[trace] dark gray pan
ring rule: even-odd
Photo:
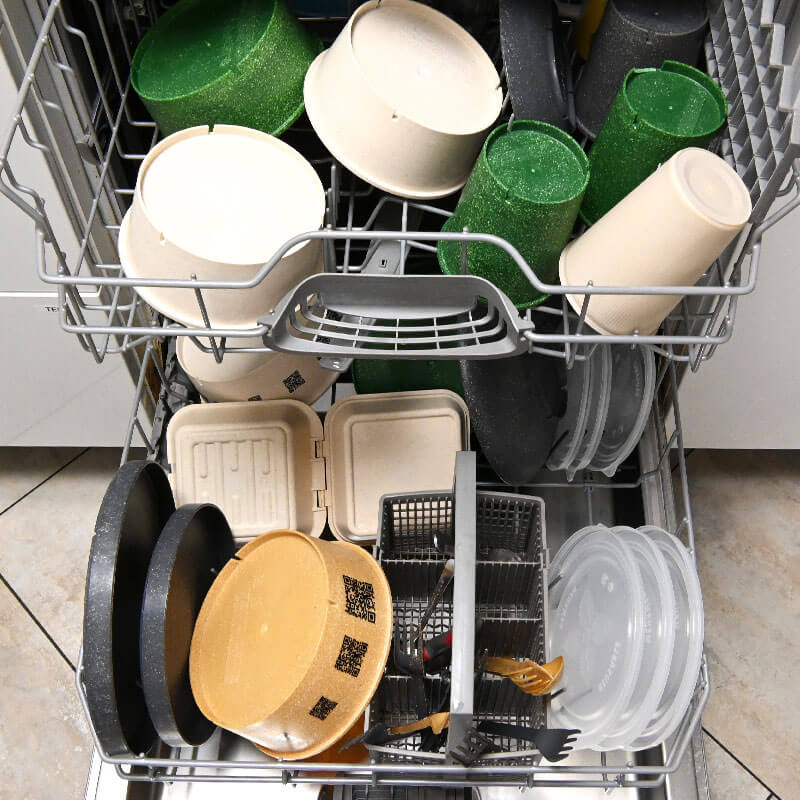
[[[91,546],[87,575],[83,629],[83,682],[92,723],[104,751],[109,755],[138,754],[148,751],[157,738],[144,701],[139,664],[139,631],[143,592],[152,553],[159,535],[174,509],[173,497],[165,471],[154,462],[134,461],[121,466],[107,490],[99,511]]]
[[[233,537],[224,515],[216,506],[208,504],[184,505],[173,513],[166,524],[153,553],[145,587],[141,616],[140,651],[142,683],[148,710],[159,737],[171,747],[203,744],[217,727],[202,714],[194,700],[189,679],[189,652],[194,625],[205,597],[219,571],[235,552]]]

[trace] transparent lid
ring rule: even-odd
[[[550,716],[552,726],[582,730],[575,744],[576,749],[591,747],[599,742],[626,707],[636,685],[644,647],[643,585],[636,559],[628,546],[608,529],[594,532],[575,545],[555,572],[550,571],[549,612],[549,658],[564,656],[564,673],[557,696],[551,699]]]
[[[603,524],[587,526],[570,535],[561,546],[558,550],[555,556],[551,561],[549,569],[549,574],[554,575],[558,574],[562,563],[576,545],[588,536],[595,532],[608,530]]]
[[[701,589],[693,561],[687,550],[676,537],[654,526],[643,526],[639,530],[650,538],[664,556],[673,585],[675,600],[675,641],[672,660],[664,691],[653,715],[643,732],[631,745],[632,750],[646,749],[662,742],[671,735],[681,722],[692,699],[698,678],[702,659],[704,622]]]
[[[596,451],[605,427],[610,402],[612,371],[611,346],[600,344],[592,357],[591,384],[589,400],[589,410],[586,416],[582,440],[574,460],[567,468],[567,474],[568,480],[572,480],[576,472],[588,466]]]
[[[638,681],[627,707],[597,749],[608,750],[628,747],[641,733],[652,717],[663,694],[671,664],[675,637],[675,597],[666,561],[659,549],[648,536],[631,528],[619,526],[612,529],[633,551],[640,569],[644,591],[644,650]]]
[[[557,427],[555,439],[556,444],[546,464],[551,471],[563,469],[569,465],[574,458],[581,441],[585,418],[588,411],[591,382],[591,370],[592,360],[588,358],[584,360],[576,360],[567,374],[567,408]]]
[[[596,451],[592,457],[590,468],[602,472],[611,477],[636,446],[646,425],[655,388],[655,359],[652,349],[642,346],[615,345],[611,347],[612,370],[609,405],[605,426]]]

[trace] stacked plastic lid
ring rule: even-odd
[[[547,462],[549,470],[565,470],[570,481],[579,470],[588,469],[602,472],[610,477],[635,448],[646,425],[655,390],[656,374],[654,353],[649,347],[601,344],[584,352],[582,359],[576,360],[567,377],[568,406],[556,432],[556,443]]]
[[[676,537],[654,526],[609,528],[599,524],[577,531],[559,550],[551,566],[549,576],[549,653],[564,656],[565,668],[560,691],[551,701],[549,726],[580,729],[575,748],[641,750],[660,744],[678,728],[691,702],[700,670],[703,642],[703,608],[699,582],[691,555]]]

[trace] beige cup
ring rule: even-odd
[[[320,229],[325,211],[325,191],[312,165],[287,143],[265,133],[240,126],[217,125],[211,130],[205,126],[185,129],[163,139],[148,154],[139,168],[133,202],[122,222],[119,237],[119,254],[125,277],[137,279],[167,279],[237,281],[251,280],[284,242],[296,235]],[[323,269],[322,240],[307,240],[292,247],[257,286],[241,289],[205,289],[203,296],[212,327],[250,328],[304,278]],[[193,288],[137,287],[137,291],[147,303],[171,319],[187,326],[205,327]]]
[[[348,169],[374,186],[396,195],[420,199],[445,196],[463,187],[488,131],[500,113],[502,102],[501,81],[489,56],[466,31],[438,10],[410,0],[371,0],[358,7],[332,45],[315,59],[305,76],[304,93],[306,109],[311,125],[327,148]]]
[[[339,377],[340,373],[323,368],[316,357],[276,352],[245,353],[239,354],[228,352],[219,364],[214,356],[199,349],[187,337],[178,337],[176,352],[179,363],[203,397],[212,402],[228,401],[293,399],[309,404],[315,402]],[[259,340],[250,338],[227,339],[227,346],[233,349],[259,346]],[[200,339],[202,344],[210,346],[208,339]]]
[[[377,688],[388,656],[392,631],[392,602],[388,582],[379,565],[366,550],[348,543],[323,541],[295,531],[274,531],[247,543],[223,568],[206,597],[195,625],[190,654],[190,679],[194,697],[203,714],[217,724],[257,743],[269,754],[289,761],[312,757],[340,739],[358,720]]]
[[[718,156],[700,148],[687,148],[679,151],[562,252],[559,265],[560,281],[565,286],[585,285],[590,281],[596,286],[692,286],[746,224],[752,209],[748,190],[735,171]],[[586,322],[597,331],[606,334],[653,334],[682,297],[676,295],[634,295],[594,294],[588,302]],[[580,312],[585,294],[568,294],[567,298],[576,312]]]

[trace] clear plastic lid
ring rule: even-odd
[[[575,546],[588,536],[597,531],[608,531],[607,527],[601,524],[587,526],[570,535],[561,546],[550,563],[549,574],[554,575],[558,574],[562,563]]]
[[[604,430],[609,409],[611,391],[612,369],[611,349],[609,345],[600,344],[592,356],[591,383],[589,402],[589,410],[586,416],[582,440],[574,460],[567,467],[567,477],[571,482],[576,472],[588,466],[597,449]]]
[[[639,736],[654,714],[664,691],[671,665],[675,638],[675,598],[666,560],[654,542],[646,535],[631,528],[619,526],[612,529],[633,551],[640,569],[644,590],[644,651],[638,681],[627,707],[597,749],[610,750],[627,747]]]
[[[566,468],[573,460],[581,441],[586,415],[588,411],[591,380],[592,359],[575,360],[575,362],[567,374],[567,408],[557,427],[555,439],[556,444],[546,463],[547,468],[554,471]]]
[[[564,673],[559,690],[550,705],[550,720],[553,727],[573,728],[581,731],[575,745],[576,749],[592,747],[599,743],[626,707],[636,685],[644,647],[644,592],[640,572],[633,553],[621,539],[607,529],[594,532],[576,544],[555,571],[551,569],[549,590],[549,658],[564,656]]]
[[[609,407],[604,429],[595,453],[592,457],[590,467],[611,477],[636,446],[646,425],[655,389],[655,359],[652,349],[643,346],[613,345],[611,349],[612,367]]]
[[[702,659],[704,623],[702,598],[699,580],[690,554],[676,537],[654,526],[642,526],[639,530],[650,538],[664,556],[673,585],[676,603],[675,622],[675,642],[672,660],[664,691],[653,715],[643,732],[630,746],[630,750],[641,750],[660,744],[673,733],[683,719],[695,691]]]

